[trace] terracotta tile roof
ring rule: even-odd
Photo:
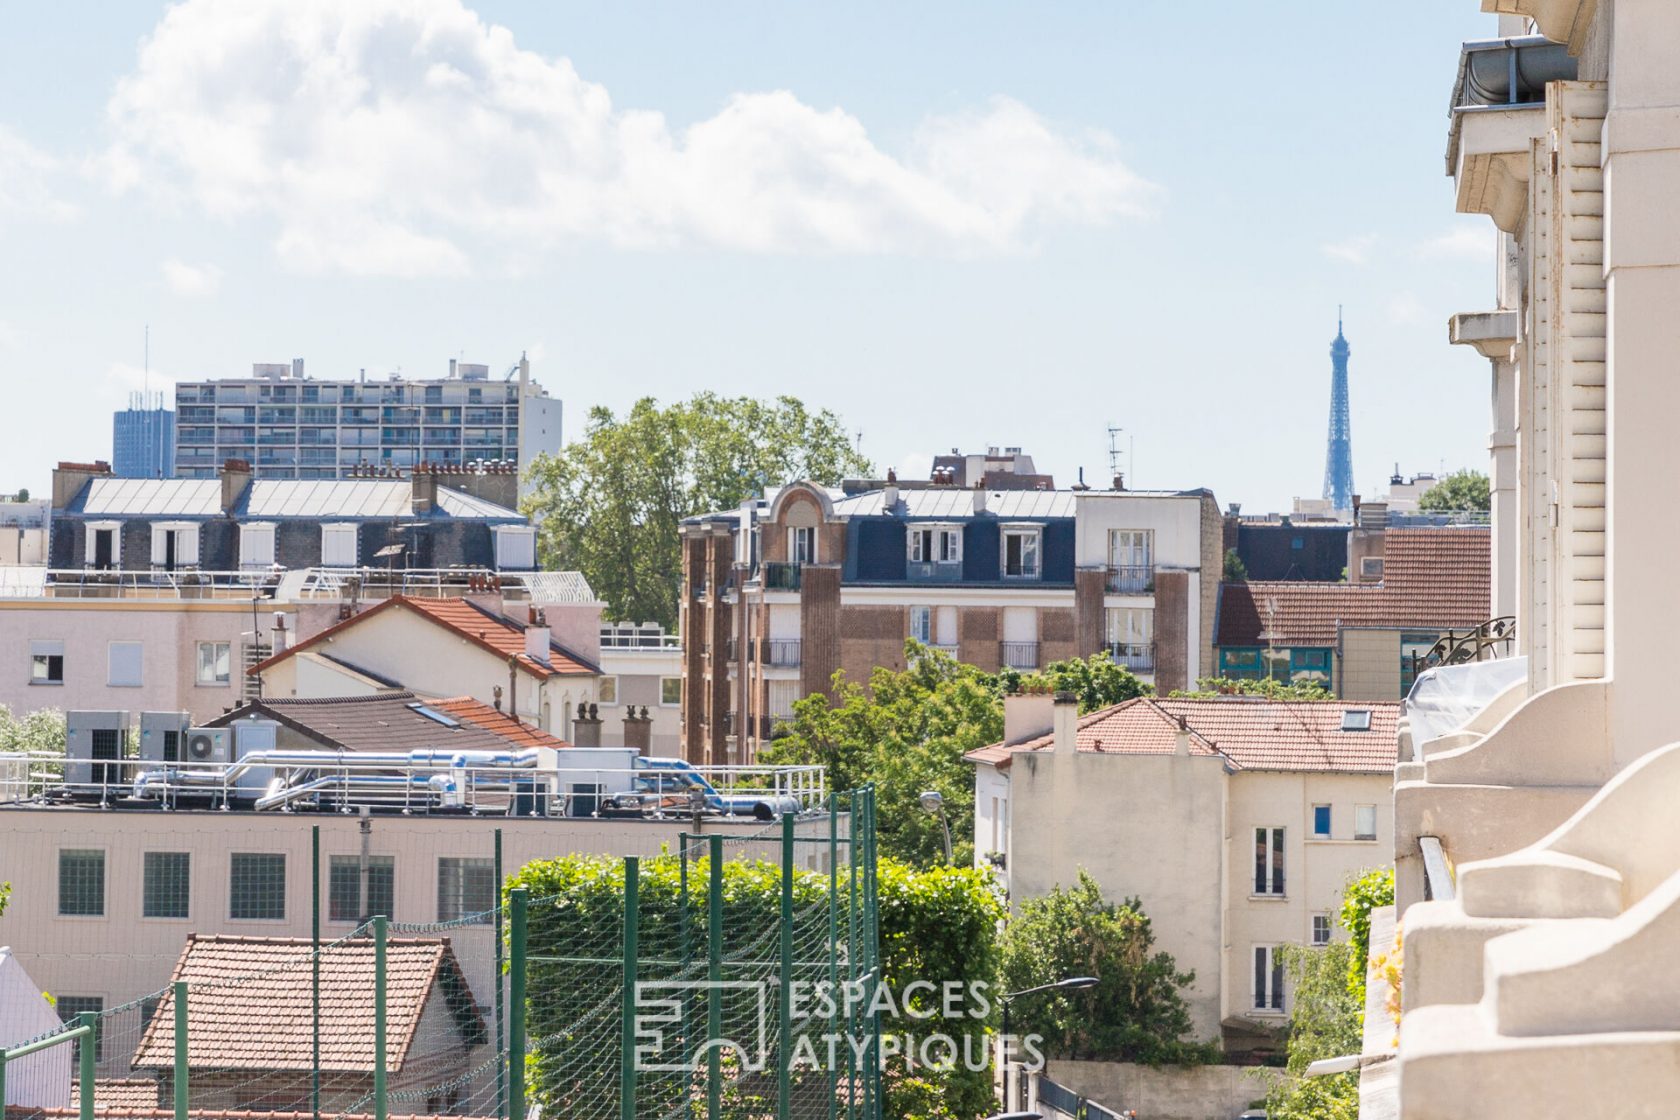
[[[464,598],[432,599],[394,595],[366,611],[338,623],[252,667],[249,672],[256,673],[340,634],[363,621],[385,610],[406,609],[428,619],[459,636],[502,658],[515,657],[526,672],[540,680],[558,676],[599,675],[599,667],[554,640],[550,640],[550,658],[546,665],[525,653],[524,627],[512,619],[481,607]]]
[[[149,1078],[96,1078],[94,1084],[94,1099],[96,1107],[135,1110],[149,1110],[158,1108],[161,1101],[161,1085],[157,1080]],[[70,1110],[77,1110],[80,1098],[80,1088],[79,1077],[71,1080]]]
[[[1119,754],[1173,754],[1180,718],[1188,725],[1192,755],[1222,755],[1235,770],[1383,773],[1392,771],[1396,756],[1398,703],[1322,701],[1283,702],[1235,696],[1200,699],[1138,698],[1079,718],[1076,749],[1083,752]],[[968,753],[967,760],[1005,767],[1018,752],[1052,749],[1054,737],[1046,735],[1006,747],[999,743]],[[1343,730],[1344,712],[1370,712],[1369,730]]]
[[[173,982],[189,982],[189,1068],[219,1071],[302,1071],[312,1069],[311,943],[308,939],[190,935],[170,982],[133,1055],[135,1070],[173,1069]],[[423,1010],[430,998],[445,998],[463,1042],[482,1043],[487,1031],[447,939],[393,938],[387,942],[387,1054],[392,1072],[400,1071],[412,1053],[421,1060],[436,1046],[416,1043]],[[321,1071],[371,1074],[374,1066],[375,946],[369,937],[325,947],[320,955]]]
[[[1387,529],[1383,583],[1374,585],[1280,581],[1256,581],[1222,584],[1215,644],[1224,648],[1267,645],[1264,633],[1270,617],[1270,640],[1279,645],[1333,647],[1342,628],[1413,628],[1430,631],[1477,626],[1491,618],[1490,533],[1483,527]],[[1275,615],[1267,610],[1267,603],[1276,603]]]
[[[442,703],[424,699],[407,690],[392,690],[359,696],[320,698],[264,698],[244,705],[209,722],[209,726],[228,726],[249,718],[270,718],[330,749],[350,751],[465,750],[503,751],[531,746],[569,746],[565,742],[502,714],[466,696]],[[425,714],[425,709],[436,711],[458,724],[452,727]],[[461,705],[468,714],[462,716],[444,708],[445,703]]]

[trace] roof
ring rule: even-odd
[[[96,1078],[94,1084],[94,1097],[96,1105],[108,1108],[133,1109],[157,1109],[160,1103],[161,1083],[154,1078]],[[70,1108],[75,1109],[79,1103],[80,1078],[71,1078],[70,1087]]]
[[[1488,621],[1491,613],[1490,532],[1484,527],[1387,529],[1384,548],[1384,580],[1379,584],[1278,581],[1254,581],[1222,584],[1215,644],[1224,647],[1273,644],[1326,647],[1336,645],[1339,630],[1359,627],[1441,629],[1472,627]]]
[[[412,484],[407,480],[372,479],[277,480],[254,479],[236,505],[235,514],[244,519],[381,519],[414,518]],[[223,514],[221,479],[133,479],[91,478],[74,510],[84,516],[213,518]],[[437,509],[431,516],[526,523],[526,519],[513,510],[441,485],[437,489]]]
[[[392,690],[357,696],[322,698],[265,698],[253,701],[211,720],[208,726],[230,726],[243,720],[269,718],[332,749],[348,751],[469,750],[501,751],[535,746],[566,747],[566,742],[522,723],[466,696],[446,701],[430,701],[406,690]],[[444,715],[446,723],[426,714],[427,709]],[[458,711],[445,708],[454,704]]]
[[[980,491],[964,488],[936,487],[927,489],[900,489],[896,506],[890,510],[885,507],[883,490],[873,490],[834,501],[836,516],[895,516],[914,519],[969,519],[975,517],[975,496]],[[1000,520],[1023,519],[1072,518],[1075,514],[1075,493],[1070,491],[1003,490],[986,492],[985,513]]]
[[[383,611],[405,609],[425,618],[477,646],[502,658],[516,658],[519,665],[530,675],[544,680],[557,676],[599,675],[599,667],[550,637],[550,658],[546,664],[530,656],[525,650],[524,627],[512,619],[477,605],[465,598],[422,598],[394,595],[368,610],[333,625],[252,667],[249,672],[256,673],[331,639]]]
[[[253,937],[190,934],[167,987],[136,1048],[132,1064],[135,1069],[173,1069],[173,983],[185,980],[193,1029],[188,1033],[188,1068],[228,1071],[307,1071],[312,1065],[311,939],[305,938]],[[475,1045],[488,1035],[448,939],[390,938],[386,950],[387,1053],[391,1071],[401,1070],[409,1057],[427,1058],[415,1045],[425,1003],[436,994],[447,1000],[459,1032]],[[375,945],[371,938],[356,938],[324,947],[320,954],[320,1070],[371,1075],[374,1067]]]
[[[1078,722],[1077,749],[1082,752],[1110,754],[1173,754],[1181,717],[1188,727],[1192,756],[1222,756],[1234,770],[1375,773],[1391,773],[1396,759],[1398,703],[1325,701],[1277,701],[1254,697],[1224,696],[1212,698],[1159,699],[1145,696],[1082,716]],[[968,753],[967,760],[1006,768],[1015,753],[1052,749],[1054,736],[1047,734],[1009,746],[998,743]],[[1369,730],[1342,730],[1345,712],[1370,712]]]
[[[221,513],[222,483],[217,479],[131,479],[113,478],[93,478],[88,484],[79,512],[92,516],[157,516],[212,517]]]

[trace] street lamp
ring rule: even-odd
[[[945,860],[947,864],[953,863],[953,849],[948,819],[945,812],[943,795],[938,790],[930,790],[919,794],[919,803],[925,812],[938,817],[942,829]]]
[[[1098,978],[1087,976],[1067,978],[1051,983],[1028,988],[1005,994],[999,1000],[1002,1010],[1002,1045],[1007,1048],[1010,1038],[1010,1010],[1013,1001],[1021,997],[1052,991],[1061,991],[1088,988],[1099,984]],[[1010,1063],[1005,1059],[1003,1071],[1003,1104],[1006,1109],[1011,1105],[1011,1088]]]

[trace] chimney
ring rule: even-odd
[[[289,647],[289,632],[287,626],[285,613],[281,611],[274,611],[272,618],[272,654],[277,655],[286,651]]]
[[[90,463],[59,462],[52,474],[52,509],[63,510],[77,497],[88,482],[97,477],[109,477],[112,473],[110,465],[102,460]]]
[[[224,513],[231,514],[244,495],[252,480],[253,472],[249,462],[241,459],[228,459],[224,462],[221,472],[221,508]]]
[[[1073,692],[1061,691],[1054,694],[1052,718],[1054,744],[1053,749],[1056,755],[1073,755],[1077,749],[1078,705],[1077,697]]]
[[[436,474],[428,467],[416,467],[411,474],[410,479],[412,513],[418,517],[431,513],[436,507],[438,483]]]
[[[1114,474],[1112,481],[1112,490],[1118,492],[1124,492],[1126,488],[1125,486],[1124,473],[1118,472]]]
[[[891,471],[889,471],[889,479],[883,490],[883,513],[891,514],[895,509],[899,501],[899,489]]]
[[[651,719],[646,706],[628,706],[623,721],[623,743],[625,747],[637,750],[641,757],[649,756],[651,743]]]
[[[973,507],[975,515],[985,513],[987,509],[987,492],[983,485],[977,485],[974,492]]]
[[[544,665],[549,663],[551,652],[551,629],[545,625],[532,624],[524,630],[525,652],[528,656]]]
[[[1181,757],[1188,757],[1190,753],[1190,732],[1188,727],[1187,720],[1183,715],[1178,718],[1178,725],[1175,738],[1175,755]]]
[[[1005,723],[1003,744],[1008,746],[1048,734],[1054,729],[1054,697],[1046,692],[1008,694],[1004,699],[1004,713]]]
[[[601,722],[597,706],[592,703],[580,705],[577,714],[573,719],[572,736],[572,745],[576,747],[599,747],[601,743]]]

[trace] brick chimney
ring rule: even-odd
[[[429,465],[422,465],[414,468],[410,476],[411,500],[411,508],[414,515],[421,516],[429,514],[436,508],[437,498],[438,478]]]
[[[572,737],[572,744],[577,747],[599,747],[601,743],[601,722],[596,704],[580,704],[577,715],[573,718]]]
[[[60,461],[52,473],[52,509],[57,510],[65,509],[80,493],[89,481],[96,478],[112,476],[112,468],[108,462],[78,463]]]
[[[623,742],[625,747],[637,750],[641,757],[649,756],[651,743],[651,725],[652,721],[646,706],[628,706],[623,721]]]
[[[1054,744],[1053,749],[1056,755],[1072,756],[1077,751],[1078,697],[1072,692],[1062,691],[1054,694],[1052,715]]]
[[[232,513],[250,485],[253,475],[251,464],[245,460],[229,458],[225,461],[221,470],[221,508],[224,513]]]

